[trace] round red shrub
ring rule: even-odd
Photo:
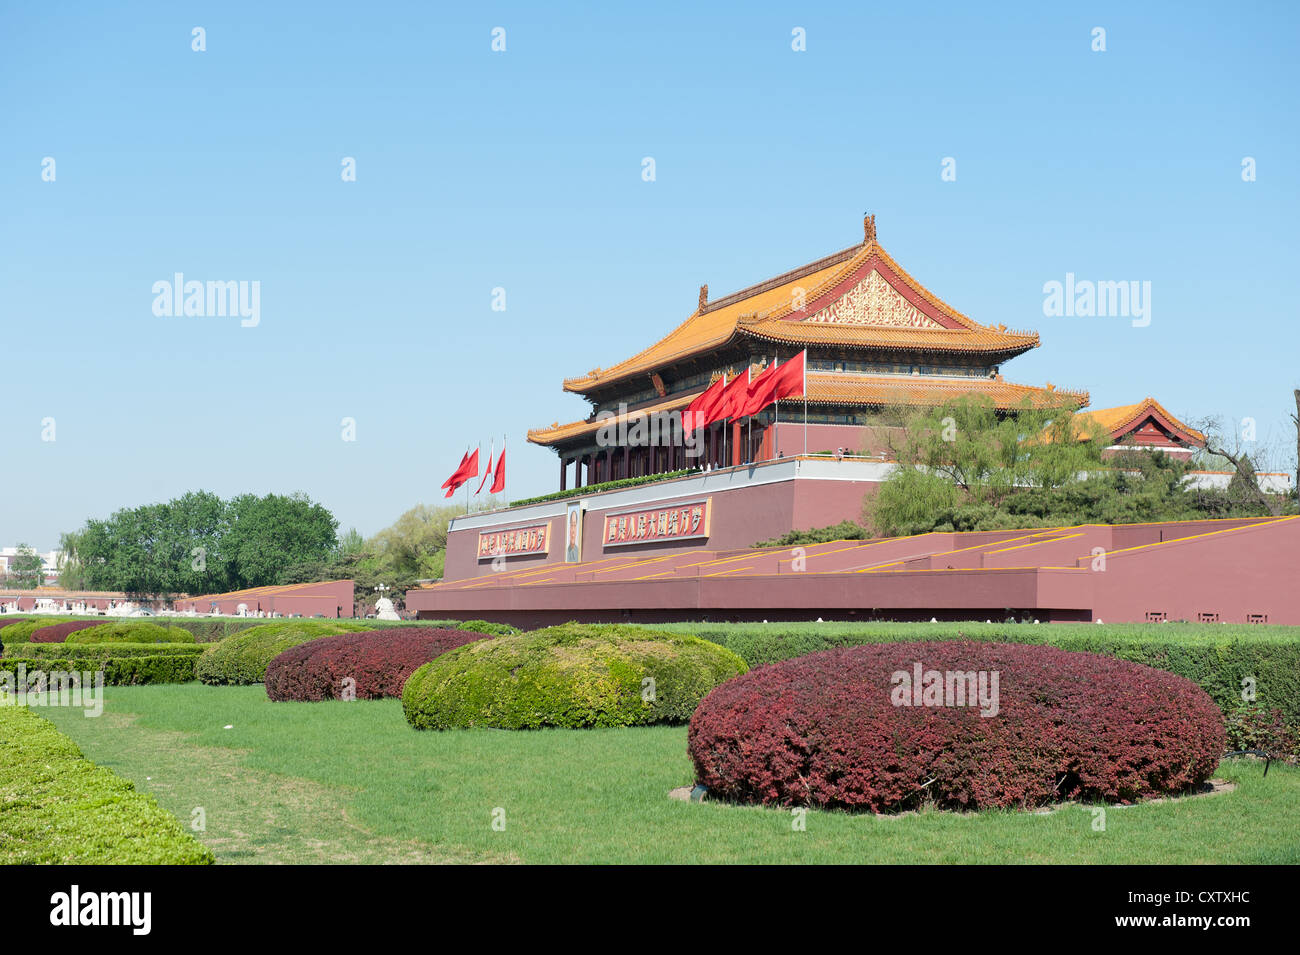
[[[1068,799],[1128,802],[1155,795],[1185,791],[1204,782],[1216,768],[1226,742],[1221,712],[1205,691],[1184,677],[1114,658],[1044,646],[964,642],[881,643],[826,651],[762,667],[722,684],[703,699],[690,722],[687,745],[700,783],[721,800],[891,812],[929,802],[941,808],[1031,807]],[[963,705],[958,690],[974,691],[975,705]],[[980,707],[980,673],[987,705]]]
[[[266,666],[265,685],[269,699],[276,701],[311,701],[341,698],[345,678],[354,679],[356,699],[399,697],[407,678],[419,667],[450,650],[486,638],[484,633],[426,627],[411,627],[349,633],[317,639],[293,647],[279,654]]]
[[[85,629],[98,626],[111,621],[102,618],[93,620],[67,621],[41,628],[33,632],[30,642],[35,643],[63,643],[71,633]]]

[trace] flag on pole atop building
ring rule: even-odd
[[[490,489],[490,494],[495,494],[503,492],[505,488],[505,458],[506,454],[505,439],[503,435],[503,449],[500,455],[497,459],[494,481]]]
[[[450,498],[462,486],[479,473],[478,464],[479,449],[475,448],[472,454],[468,454],[460,466],[443,486],[447,488],[446,497]]]
[[[759,375],[749,381],[746,398],[735,417],[749,417],[757,414],[767,407],[773,401],[771,393],[777,366],[773,364],[764,369]]]
[[[806,397],[806,380],[807,352],[805,350],[776,368],[771,387],[770,402],[791,397]]]
[[[462,457],[458,466],[448,478],[442,483],[441,488],[445,489],[452,486],[454,482],[458,479],[468,462],[469,458],[468,448]]]
[[[704,427],[716,420],[715,412],[726,387],[726,378],[725,373],[696,398],[682,411],[682,420],[683,430],[689,432]]]
[[[492,476],[493,470],[494,444],[494,438],[490,445],[490,449],[488,461],[484,471],[482,480],[479,487],[475,492],[476,497],[481,492],[486,484],[489,477]]]
[[[748,372],[744,375],[737,375],[725,389],[713,416],[713,420],[725,420],[739,417],[739,411],[743,408],[747,401],[749,382]]]

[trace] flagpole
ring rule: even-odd
[[[779,439],[779,404],[780,398],[778,397],[774,403],[774,409],[775,417],[773,429],[774,434],[773,451],[774,458],[779,457],[780,452]],[[774,367],[780,366],[779,349],[773,359]]]
[[[803,353],[803,367],[802,371],[803,383],[804,413],[804,455],[808,455],[807,442],[807,396],[808,392],[807,381],[807,350],[805,349]]]

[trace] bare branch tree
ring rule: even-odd
[[[1297,494],[1300,495],[1300,388],[1294,389],[1294,396],[1297,408],[1297,412],[1291,415],[1291,419],[1296,429],[1296,486]]]
[[[1260,505],[1272,516],[1281,515],[1283,502],[1275,495],[1265,493],[1260,487],[1256,470],[1267,449],[1258,450],[1254,458],[1242,447],[1243,442],[1237,429],[1227,427],[1219,416],[1211,416],[1199,423],[1199,428],[1205,436],[1204,450],[1227,461],[1235,471],[1246,502]]]

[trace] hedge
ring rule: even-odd
[[[1098,654],[1069,652],[1051,646],[963,641],[883,643],[826,651],[762,667],[722,685],[702,700],[689,725],[688,748],[699,782],[720,798],[747,802],[889,812],[929,803],[946,809],[1029,808],[1069,799],[1123,803],[1195,789],[1215,771],[1226,744],[1222,714],[1204,691],[1182,676]]]
[[[183,628],[156,624],[136,619],[115,621],[76,631],[68,635],[65,642],[72,644],[107,643],[190,643],[195,642],[194,634]]]
[[[268,623],[252,628],[208,646],[196,665],[197,678],[209,685],[263,683],[268,663],[278,655],[289,648],[311,640],[342,633],[372,630],[367,624],[332,620],[289,619]]]
[[[204,647],[194,643],[158,643],[48,644],[28,643],[13,648],[13,652],[26,658],[78,660],[93,659],[118,659],[137,656],[149,656],[172,655],[196,658],[204,652]],[[0,657],[0,665],[6,660],[11,657]]]
[[[121,657],[60,657],[44,655],[0,658],[0,670],[16,674],[21,666],[29,675],[34,671],[80,671],[103,672],[105,685],[111,686],[192,682],[196,676],[196,664],[199,657],[198,652],[186,654],[171,653],[147,655],[137,654]]]
[[[1025,624],[953,622],[937,623],[843,622],[807,623],[719,623],[701,622],[649,626],[693,634],[732,649],[752,667],[832,648],[902,640],[982,640],[1019,643],[1042,643],[1068,650],[1092,652],[1140,663],[1187,677],[1204,689],[1226,715],[1242,708],[1243,679],[1253,678],[1258,704],[1268,710],[1279,709],[1287,726],[1300,729],[1300,628],[1214,624]]]
[[[0,829],[0,864],[213,864],[213,853],[186,832],[177,818],[160,807],[151,796],[136,791],[132,783],[86,760],[74,743],[49,722],[25,708],[0,705]]]
[[[369,632],[349,633],[313,640],[285,650],[268,664],[265,676],[267,695],[273,701],[314,701],[342,698],[346,680],[351,679],[352,699],[371,699],[400,696],[405,682],[416,669],[448,651],[486,637],[483,633],[459,630],[413,627]]]
[[[619,479],[553,492],[543,495],[511,502],[509,508],[517,508],[522,506],[570,498],[619,489],[666,481],[699,472],[700,468],[690,468],[650,475]]]
[[[480,726],[508,729],[642,725],[685,722],[703,696],[720,683],[747,670],[744,661],[726,649],[697,638],[624,625],[570,624],[473,643],[445,654],[415,671],[403,688],[402,701],[407,720],[419,730]]]

